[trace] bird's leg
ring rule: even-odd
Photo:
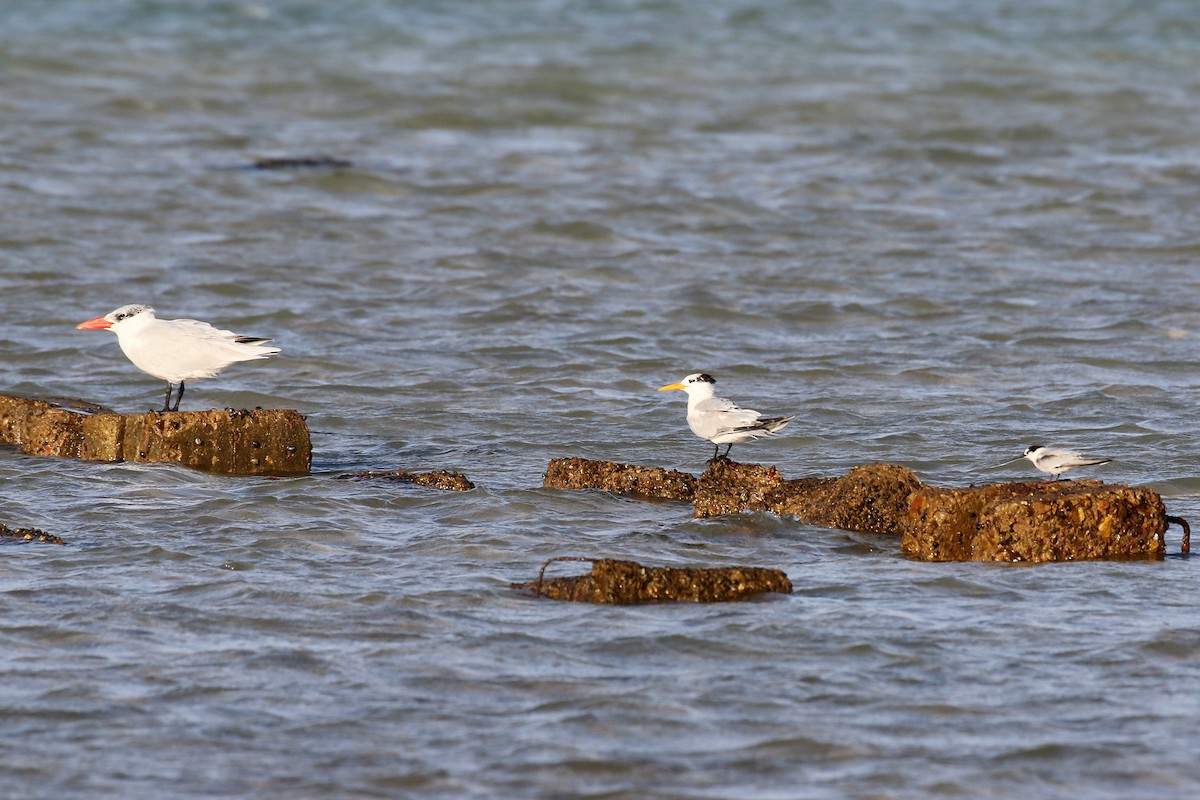
[[[709,460],[709,464],[710,463],[717,460],[719,452],[719,445],[714,445],[714,453],[713,457]]]
[[[732,442],[731,442],[727,444],[727,448],[725,454],[724,453],[724,458],[728,460],[732,445]]]
[[[179,406],[184,392],[184,388],[185,384],[182,380],[179,385],[178,393],[176,399],[174,407],[172,410],[179,411]]]
[[[169,381],[167,384],[167,388],[162,411],[166,412],[171,410],[170,403],[173,387]]]

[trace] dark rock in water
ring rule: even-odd
[[[59,537],[37,529],[29,528],[10,528],[0,523],[0,539],[9,539],[19,541],[34,541],[58,544],[65,544],[65,541]]]
[[[108,413],[84,414],[64,409],[46,401],[0,395],[0,443],[14,445],[29,455],[70,457],[111,462],[172,462],[213,472],[241,475],[307,475],[311,466],[311,441],[304,417],[294,410],[229,410],[159,412],[131,415]]]
[[[1161,496],[1147,488],[1105,484],[1099,481],[1046,481],[987,485],[962,489],[926,487],[911,470],[892,464],[870,464],[852,468],[844,477],[786,479],[774,468],[717,458],[699,478],[662,469],[574,459],[555,459],[546,472],[545,485],[563,488],[599,488],[630,495],[692,501],[697,518],[752,511],[765,511],[794,517],[807,524],[901,537],[901,550],[910,558],[933,561],[983,560],[1013,562],[1041,562],[1095,559],[1162,559],[1165,554],[1165,533],[1169,521],[1184,527],[1181,551],[1188,552],[1191,537],[1185,521],[1166,515]]]
[[[753,464],[745,465],[723,458],[713,461],[697,482],[694,504],[696,517],[708,517],[745,511],[765,511],[794,516],[805,523],[860,532],[901,535],[909,495],[922,484],[914,473],[906,468],[888,464],[873,464],[856,467],[840,478],[818,478],[784,479],[775,468]]]
[[[1001,500],[1056,493],[1073,486],[1074,482],[1066,481],[1052,482],[1028,482],[985,485],[965,488],[924,487],[910,498],[909,507],[901,543],[902,551],[910,558],[929,561],[958,561],[971,560],[980,516],[984,509]]]
[[[1042,562],[1103,559],[1162,559],[1165,555],[1166,512],[1160,496],[1148,488],[1105,484],[1099,480],[998,484],[962,489],[923,488],[912,496],[901,549],[911,558],[934,561],[970,560],[1016,562]]]
[[[247,475],[289,475],[308,474],[311,464],[311,443],[304,417],[296,411],[288,409],[255,409],[175,412],[153,412],[125,417],[122,452],[124,461],[169,461],[213,472]]]
[[[903,520],[911,493],[923,484],[910,469],[893,464],[877,463],[854,467],[842,477],[822,480],[820,485],[808,488],[803,480],[790,490],[782,492],[774,499],[771,509],[774,513],[794,515],[807,523],[860,532],[899,536],[903,531]]]
[[[544,476],[543,486],[550,488],[571,489],[600,489],[615,493],[645,498],[692,502],[694,494],[696,478],[690,474],[656,467],[648,467],[578,458],[566,458],[551,460]]]
[[[743,465],[726,458],[718,458],[711,461],[708,468],[698,479],[693,500],[696,517],[711,517],[750,511],[768,511],[776,493],[781,491],[785,484],[798,483],[784,479],[775,467],[766,467],[756,464]],[[811,479],[804,484],[813,487],[820,485],[822,479]]]
[[[409,482],[422,486],[446,490],[465,491],[475,488],[474,484],[461,473],[448,471],[440,471],[421,473],[414,473],[399,471],[383,471],[370,470],[361,472],[338,475],[338,479],[368,480],[375,479],[380,479],[403,482]]]
[[[280,158],[259,158],[254,160],[251,168],[259,170],[317,169],[332,169],[349,168],[353,166],[352,162],[348,160],[325,157],[284,157]]]
[[[633,561],[581,558],[555,558],[545,563],[536,582],[511,585],[513,589],[529,590],[540,596],[562,601],[619,604],[671,601],[700,602],[719,602],[744,601],[766,592],[792,593],[792,586],[786,574],[779,570],[757,567],[691,568],[645,567]],[[544,571],[551,562],[564,561],[591,561],[592,571],[585,575],[544,580]]]

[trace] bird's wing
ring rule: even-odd
[[[1087,456],[1080,453],[1071,452],[1063,454],[1064,460],[1072,466],[1090,466],[1110,462],[1112,458],[1097,457]]]
[[[181,334],[201,339],[216,339],[230,341],[236,341],[254,337],[245,337],[228,330],[219,329],[206,322],[184,318],[186,319],[158,320]]]
[[[705,399],[697,403],[695,407],[700,411],[710,412],[731,411],[737,411],[741,410],[733,401],[723,398],[714,396]]]
[[[704,400],[696,405],[695,410],[700,413],[711,417],[721,430],[731,430],[755,426],[761,415],[758,411],[739,408],[735,403],[725,398],[713,397]]]

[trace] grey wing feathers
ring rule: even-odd
[[[696,404],[696,410],[705,412],[716,411],[740,411],[741,409],[732,401],[725,398],[717,397],[711,397],[703,400]],[[756,414],[758,412],[748,412]]]
[[[171,320],[162,320],[183,330],[187,330],[196,335],[212,339],[220,339],[241,344],[263,344],[273,340],[266,338],[240,335],[232,331],[218,328],[206,322],[192,319],[183,318]]]
[[[725,398],[712,397],[697,404],[696,410],[705,414],[712,414],[714,420],[719,420],[720,427],[725,430],[736,430],[756,427],[761,415],[757,411],[739,408],[736,404]]]
[[[182,318],[181,319],[165,320],[160,320],[182,331],[187,331],[196,336],[234,341],[238,340],[240,336],[232,331],[219,329],[206,322],[192,319]]]

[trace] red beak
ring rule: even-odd
[[[108,329],[114,324],[103,317],[97,317],[83,322],[76,326],[76,329],[84,330],[101,329]]]

